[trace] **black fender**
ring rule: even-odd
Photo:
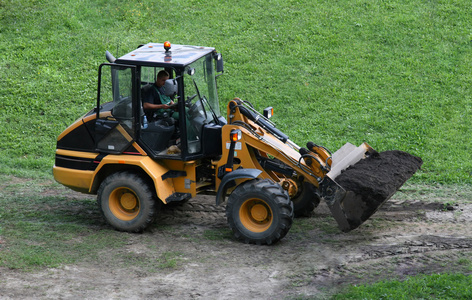
[[[230,187],[234,186],[234,180],[243,178],[254,179],[258,177],[263,171],[256,169],[238,169],[224,175],[219,186],[216,198],[216,206],[224,202],[227,189]]]

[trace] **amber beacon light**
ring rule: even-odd
[[[171,43],[169,41],[165,41],[167,42],[164,42],[164,48],[166,51],[166,52],[170,50],[171,48]]]

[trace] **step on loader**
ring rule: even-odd
[[[236,98],[227,103],[225,118],[220,113],[216,80],[223,71],[223,57],[211,47],[174,45],[167,42],[142,45],[118,59],[107,51],[107,62],[100,65],[98,72],[97,106],[80,118],[61,133],[58,138],[53,175],[58,182],[76,191],[96,195],[99,208],[107,222],[117,230],[131,232],[142,232],[158,217],[162,205],[194,199],[197,194],[215,195],[216,204],[225,204],[227,221],[236,238],[246,243],[263,244],[275,244],[287,234],[295,216],[308,216],[324,198],[341,230],[346,232],[355,229],[370,217],[421,165],[421,160],[406,153],[386,162],[382,156],[365,143],[359,146],[347,144],[334,153],[312,142],[301,148],[293,142],[271,122],[272,109],[267,107],[261,115],[249,102]],[[143,109],[153,88],[158,92],[157,104],[168,103],[163,109]],[[364,173],[358,168],[362,165],[375,166]],[[160,76],[165,71],[165,82]],[[158,87],[158,79],[164,83]],[[341,185],[337,178],[343,178]]]

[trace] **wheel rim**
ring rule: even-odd
[[[249,199],[244,202],[240,208],[239,215],[242,225],[249,230],[253,232],[263,232],[267,230],[271,225],[273,220],[273,216],[272,211],[265,201],[258,199]]]
[[[139,214],[140,208],[139,204],[139,200],[135,193],[130,189],[121,187],[116,189],[110,194],[109,201],[109,207],[112,213],[119,219],[124,221],[128,221],[133,219]]]

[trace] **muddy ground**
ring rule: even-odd
[[[130,253],[134,259],[139,258],[139,263],[117,261],[117,252],[104,251],[98,260],[92,263],[88,260],[74,264],[30,272],[0,268],[0,299],[323,299],[349,285],[369,283],[386,279],[402,279],[409,275],[451,272],[472,273],[472,189],[449,186],[438,187],[407,184],[370,219],[351,233],[341,233],[323,201],[310,218],[296,219],[291,230],[283,240],[272,246],[259,246],[242,244],[231,237],[224,215],[224,208],[214,206],[212,197],[200,197],[184,205],[164,209],[154,227],[142,234],[121,233],[128,236],[128,244],[119,249],[120,254]],[[94,197],[77,193],[56,186],[42,190],[43,195],[63,194],[66,199],[93,201]],[[149,267],[163,253],[176,253],[168,267],[156,268]],[[77,207],[75,213],[97,215],[85,208]],[[93,226],[108,227],[104,222]]]

